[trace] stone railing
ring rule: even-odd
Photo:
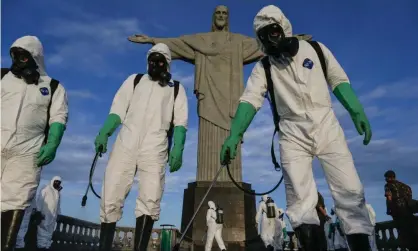
[[[81,220],[67,216],[59,215],[57,220],[57,224],[53,236],[53,243],[51,247],[51,251],[98,251],[100,231],[100,224],[90,222]],[[128,227],[117,227],[113,244],[113,251],[129,251],[133,250],[134,228]],[[161,229],[154,229],[152,236],[155,239],[151,239],[149,243],[148,250],[160,250],[160,243]],[[192,244],[191,239],[186,237],[181,246],[179,251],[190,251]],[[180,238],[180,233],[177,229],[173,229],[173,240]]]
[[[66,216],[58,216],[56,228],[53,235],[53,243],[51,249],[53,251],[93,251],[98,250],[100,230],[100,225],[95,223],[89,222]],[[393,221],[385,221],[376,224],[376,240],[378,249],[384,251],[405,250],[407,249],[399,249],[399,244],[397,231]],[[113,251],[133,251],[134,228],[128,227],[117,227],[113,245]],[[160,245],[161,229],[154,229],[151,239],[149,243],[148,250],[160,250]],[[288,232],[288,239],[285,250],[298,250],[297,238],[293,232]],[[186,237],[180,249],[182,251],[193,251],[193,244],[190,238]],[[180,237],[180,233],[177,229],[173,229],[173,235],[172,240],[173,244]]]

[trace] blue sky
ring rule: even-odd
[[[385,214],[385,203],[383,195],[383,173],[390,168],[397,172],[399,179],[411,185],[415,193],[418,193],[418,133],[416,129],[418,121],[418,76],[416,59],[418,55],[416,48],[418,21],[415,11],[418,7],[418,2],[413,0],[393,1],[384,0],[322,1],[222,1],[164,1],[160,0],[148,1],[125,0],[122,4],[111,0],[82,1],[43,0],[39,1],[2,1],[1,57],[2,67],[10,66],[9,47],[16,38],[26,35],[37,35],[43,43],[46,60],[46,69],[49,74],[63,83],[69,94],[70,118],[67,130],[55,161],[44,169],[41,182],[46,184],[55,174],[63,177],[62,204],[63,214],[95,222],[99,221],[99,200],[90,194],[86,207],[81,209],[80,202],[86,186],[89,170],[94,153],[93,144],[95,136],[107,116],[114,94],[126,77],[133,73],[146,71],[146,53],[150,46],[130,43],[126,40],[129,35],[142,33],[158,37],[169,37],[209,31],[212,11],[217,4],[226,4],[230,9],[230,19],[231,31],[253,36],[252,21],[259,9],[268,4],[277,4],[291,21],[295,33],[313,34],[315,39],[327,45],[345,69],[351,80],[353,87],[364,105],[373,129],[373,139],[369,146],[362,146],[362,138],[358,136],[348,114],[333,97],[335,111],[345,131],[359,173],[365,187],[367,201],[375,207],[378,221],[391,219]],[[197,123],[196,102],[193,94],[193,66],[175,60],[172,65],[173,76],[184,84],[189,98],[189,126],[183,166],[179,173],[167,174],[165,194],[163,198],[161,220],[155,225],[171,223],[180,226],[183,190],[196,176]],[[243,173],[244,181],[252,183],[256,191],[264,191],[273,186],[280,176],[273,171],[269,154],[270,140],[273,130],[270,112],[266,103],[248,130],[243,151],[244,156]],[[124,215],[119,225],[134,226],[134,210],[137,187],[136,182],[125,203]],[[328,209],[333,204],[322,170],[315,160],[313,169],[320,192],[324,195]],[[100,191],[107,155],[100,160],[94,179],[96,190]],[[280,207],[285,208],[284,186],[271,195]],[[253,65],[245,66],[244,77],[248,78]]]

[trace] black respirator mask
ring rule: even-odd
[[[156,52],[152,52],[148,57],[148,74],[151,78],[152,80],[157,81],[162,85],[163,85],[167,84],[170,80],[171,79],[171,75],[168,71],[168,64],[166,59],[163,54]]]
[[[257,35],[263,45],[265,49],[265,53],[271,56],[278,57],[282,55],[286,57],[292,57],[296,55],[298,51],[299,47],[299,42],[297,38],[293,37],[286,37],[282,28],[278,23],[274,23],[266,26],[260,29],[257,33]]]
[[[56,179],[53,183],[53,187],[57,190],[60,191],[64,188],[61,186],[61,181],[57,180]]]
[[[27,84],[37,84],[39,79],[40,75],[38,71],[38,66],[36,62],[28,51],[19,47],[14,47],[10,49],[10,53],[12,60],[11,72],[19,78],[23,78]]]

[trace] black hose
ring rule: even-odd
[[[266,192],[262,193],[259,193],[253,192],[242,187],[236,182],[232,176],[229,168],[229,164],[227,164],[225,165],[227,169],[228,175],[235,186],[245,193],[251,195],[255,195],[260,196],[272,193],[273,192],[279,187],[283,180],[283,174],[282,176],[278,183],[270,190]]]
[[[87,195],[89,191],[89,189],[91,189],[93,193],[97,198],[101,199],[101,198],[96,192],[92,184],[92,181],[94,173],[98,158],[102,156],[101,152],[102,150],[100,147],[99,152],[97,152],[92,163],[90,170],[89,179],[89,183],[86,189],[85,195],[82,198],[81,206],[83,207],[86,205],[87,199]]]

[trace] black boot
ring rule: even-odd
[[[154,222],[154,221],[150,216],[146,215],[142,215],[136,219],[135,237],[134,240],[134,251],[146,251],[148,245],[152,230]]]
[[[319,230],[319,226],[311,224],[303,224],[301,225],[295,229],[295,233],[299,241],[301,246],[304,251],[319,251],[320,249],[319,241],[317,237],[317,234]]]
[[[1,251],[11,251],[14,249],[16,242],[17,237],[21,224],[24,214],[24,210],[10,210],[1,213]]]
[[[357,251],[369,251],[371,250],[369,242],[368,235],[366,234],[352,234],[346,236],[348,244],[350,248],[350,250]]]
[[[99,246],[99,251],[111,251],[115,232],[116,225],[116,221],[115,223],[101,223],[100,237]]]
[[[272,245],[268,245],[267,248],[268,251],[274,251],[274,247]]]

